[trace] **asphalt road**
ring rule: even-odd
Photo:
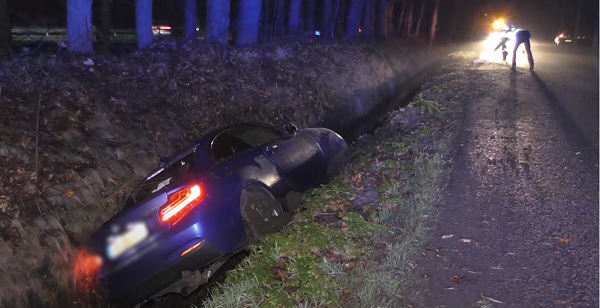
[[[512,72],[507,64],[482,61],[460,68],[458,73],[466,88],[460,90],[468,93],[465,103],[466,113],[458,137],[449,185],[439,206],[439,218],[431,239],[425,246],[418,268],[423,281],[418,290],[421,299],[413,304],[422,307],[598,307],[598,58],[578,50],[560,50],[549,44],[534,44],[535,71],[530,72],[524,55],[520,55],[517,72]]]

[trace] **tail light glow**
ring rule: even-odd
[[[169,221],[174,222],[183,216],[198,204],[198,203],[205,195],[203,190],[200,185],[197,184],[187,187],[168,195],[167,203],[160,208],[160,217],[161,221],[165,222]]]
[[[102,265],[103,261],[101,257],[98,255],[91,253],[84,249],[80,249],[75,253],[74,268],[75,281],[77,286],[83,290],[93,289],[97,284],[97,277],[98,271]]]

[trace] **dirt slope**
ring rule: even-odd
[[[76,56],[63,53],[30,55],[0,62],[0,161],[0,286],[0,306],[62,306],[73,303],[73,255],[88,234],[120,209],[133,182],[155,166],[158,157],[170,155],[210,129],[233,123],[255,121],[279,124],[286,118],[303,127],[321,125],[328,111],[349,100],[358,92],[376,88],[394,78],[406,78],[430,58],[404,44],[382,46],[324,41],[308,38],[298,39],[261,46],[238,48],[172,39],[158,40],[151,48],[124,55],[94,55]],[[367,108],[371,101],[353,100],[355,108]]]
[[[565,129],[565,118],[544,94],[535,73],[523,70],[512,72],[503,64],[478,64],[465,62],[457,71],[462,81],[453,92],[460,94],[466,106],[466,115],[459,134],[450,184],[439,207],[439,219],[431,239],[423,249],[423,256],[419,263],[419,272],[424,279],[418,289],[421,299],[413,304],[424,307],[598,307],[598,163],[597,152],[576,135]]]

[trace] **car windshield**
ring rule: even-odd
[[[151,173],[147,178],[137,183],[130,193],[125,203],[124,208],[128,208],[135,204],[144,200],[156,192],[169,185],[170,184],[178,182],[184,179],[193,165],[193,154],[190,154],[177,161],[165,168],[160,168]]]

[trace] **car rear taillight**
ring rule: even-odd
[[[159,212],[161,221],[168,222],[174,222],[182,217],[199,203],[204,198],[205,194],[201,186],[196,184],[184,188],[168,195],[167,203],[161,207]]]

